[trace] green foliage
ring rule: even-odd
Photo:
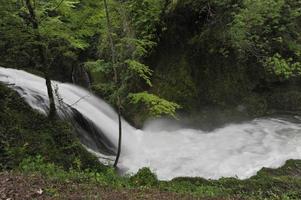
[[[267,114],[267,109],[273,108],[269,105],[267,97],[283,84],[291,85],[298,85],[293,89],[298,90],[300,77],[299,71],[301,39],[300,9],[301,5],[299,0],[272,0],[262,1],[242,0],[238,1],[224,0],[179,0],[173,2],[172,8],[167,11],[162,19],[166,30],[162,34],[156,53],[151,58],[151,66],[155,66],[154,71],[153,89],[155,94],[180,104],[189,115],[195,110],[198,116],[200,111],[209,107],[218,108],[222,111],[241,105],[258,110],[251,113],[251,117]],[[246,100],[250,96],[256,96],[256,99]],[[210,115],[208,112],[203,115]],[[289,107],[284,105],[281,107]]]
[[[119,176],[111,167],[101,171],[71,169],[66,170],[54,164],[47,162],[40,156],[26,158],[20,163],[19,170],[27,174],[40,174],[44,178],[57,182],[65,184],[75,182],[88,187],[93,187],[96,185],[110,188],[125,189],[135,189],[139,188],[142,192],[145,190],[150,190],[167,191],[175,193],[191,195],[196,198],[235,198],[255,200],[256,199],[265,199],[269,200],[282,199],[298,200],[301,196],[301,188],[300,173],[301,165],[300,161],[289,160],[283,167],[276,169],[263,169],[255,176],[249,179],[244,180],[240,180],[233,178],[223,178],[219,180],[207,180],[200,178],[177,178],[170,181],[158,181],[156,175],[147,168],[143,168],[136,174],[132,176]]]
[[[293,76],[300,76],[301,74],[301,63],[299,62],[294,62],[292,58],[285,59],[279,54],[277,53],[272,57],[267,58],[265,65],[265,66],[269,72],[276,74],[275,75],[284,79],[288,79],[292,77]]]
[[[227,0],[179,0],[175,1],[165,0],[132,0],[122,1],[108,0],[112,26],[113,38],[116,50],[116,68],[121,76],[117,86],[112,85],[112,74],[111,52],[109,42],[103,2],[91,0],[52,0],[46,1],[40,0],[32,1],[38,18],[41,41],[36,41],[36,34],[31,25],[28,12],[23,1],[19,0],[9,0],[0,5],[0,64],[10,67],[37,69],[41,69],[37,46],[44,46],[48,64],[52,67],[55,78],[65,81],[69,81],[73,71],[85,64],[94,78],[92,88],[101,96],[115,104],[117,94],[125,97],[130,93],[138,93],[142,91],[146,91],[180,104],[187,113],[197,109],[204,105],[212,105],[224,106],[228,104],[238,104],[243,97],[251,95],[256,87],[267,87],[261,83],[280,81],[288,81],[298,79],[299,75],[301,49],[300,36],[301,2],[297,0],[241,0],[237,1]],[[128,108],[126,97],[123,99],[124,108]],[[138,112],[132,109],[131,113]]]
[[[152,85],[150,78],[151,74],[152,76],[152,72],[149,68],[149,67],[137,61],[133,60],[126,60],[125,62],[128,66],[129,71],[132,73],[137,74],[140,78],[144,80],[147,85],[151,87]]]
[[[155,95],[147,93],[148,92],[140,92],[142,93],[129,94],[129,98],[131,103],[136,104],[140,103],[146,105],[149,111],[149,116],[154,117],[158,117],[166,115],[169,115],[175,118],[176,110],[180,108],[181,107],[177,104],[172,102],[170,102],[164,99],[162,99]]]
[[[110,72],[110,67],[108,63],[107,63],[103,60],[97,60],[95,61],[89,61],[85,62],[85,67],[91,71],[93,72],[97,72],[108,73]]]
[[[91,37],[98,33],[96,26],[99,26],[98,17],[96,13],[99,3],[92,3],[89,1],[65,0],[63,1],[59,0],[43,1],[41,0],[32,2],[33,8],[36,14],[36,18],[39,28],[36,32],[32,27],[30,15],[25,5],[24,1],[19,1],[9,0],[4,4],[0,5],[1,9],[1,24],[0,47],[1,51],[0,56],[2,65],[20,68],[26,67],[38,69],[43,71],[43,65],[42,67],[38,48],[42,47],[46,57],[46,64],[50,66],[55,71],[59,71],[66,66],[72,68],[74,63],[78,58],[80,51],[87,49],[90,45],[89,41]],[[39,34],[40,40],[36,40]],[[92,12],[96,15],[91,15]]]
[[[262,34],[266,33],[271,32],[274,27],[274,23],[277,24],[279,20],[280,14],[281,9],[285,3],[284,0],[268,0],[264,1],[256,0],[257,1],[243,0],[241,6],[238,12],[234,14],[234,18],[231,24],[231,29],[230,27],[229,33],[231,37],[236,48],[239,48],[239,50],[245,50],[249,52],[258,48],[263,47],[264,43],[260,41]],[[257,47],[256,42],[260,42]]]
[[[19,168],[20,170],[26,173],[35,172],[39,172],[44,175],[46,176],[58,178],[60,179],[64,179],[66,175],[65,174],[63,168],[59,167],[52,163],[46,163],[42,156],[38,155],[39,156],[26,158],[20,163]]]
[[[0,116],[0,135],[1,141],[0,152],[0,166],[9,169],[16,167],[25,158],[32,156],[41,155],[47,161],[52,162],[66,169],[73,168],[87,168],[102,169],[103,166],[98,162],[97,158],[90,154],[80,143],[73,132],[74,131],[69,123],[62,121],[57,121],[51,122],[44,116],[34,111],[14,92],[1,85],[0,86],[0,107],[1,111]]]
[[[40,29],[39,33],[44,40],[44,44],[46,41],[50,42],[53,40],[64,40],[70,44],[70,48],[80,49],[84,49],[89,45],[85,41],[78,38],[76,32],[72,29],[70,27],[72,20],[72,14],[73,10],[77,8],[80,2],[80,1],[69,0],[65,0],[60,4],[61,1],[57,0],[48,1],[47,2],[39,1],[35,4],[35,8],[37,11],[38,16],[40,25]],[[52,15],[48,12],[56,12]],[[46,43],[47,46],[50,45]]]
[[[30,24],[29,14],[21,0],[9,0],[0,5],[0,64],[20,68],[24,67],[37,68],[40,62],[37,48],[40,44],[45,48],[48,64],[62,69],[68,78],[71,73],[64,68],[85,63],[86,68],[99,76],[93,87],[103,97],[115,104],[117,95],[123,96],[124,104],[130,103],[132,112],[154,117],[169,115],[175,117],[180,103],[185,110],[197,110],[198,106],[216,105],[226,107],[244,103],[253,116],[263,115],[269,106],[292,110],[300,107],[300,92],[288,90],[286,87],[273,94],[279,79],[287,83],[291,80],[300,80],[301,46],[301,0],[209,0],[179,0],[175,1],[145,0],[109,1],[109,6],[112,24],[113,38],[117,53],[116,68],[120,76],[117,85],[112,82],[113,70],[110,47],[108,41],[108,33],[102,1],[88,0],[64,0],[61,5],[59,0],[35,0],[35,9],[40,27],[41,42],[36,40],[36,34]],[[265,169],[249,180],[225,179],[214,181],[208,181],[201,179],[176,179],[170,182],[158,181],[155,175],[148,169],[144,168],[131,178],[118,176],[113,169],[99,167],[97,160],[86,151],[72,133],[72,129],[68,123],[59,121],[50,123],[42,116],[34,112],[15,94],[0,85],[0,168],[10,169],[20,165],[20,169],[29,173],[38,172],[55,180],[85,182],[108,186],[132,188],[141,186],[180,193],[193,194],[198,197],[226,197],[253,199],[301,199],[300,165],[299,161],[289,161],[285,167],[278,170]],[[267,93],[271,100],[268,106],[265,96]],[[162,97],[179,103],[169,102]],[[271,74],[277,78],[270,79]]]
[[[157,40],[155,33],[157,32],[157,28],[160,23],[160,17],[164,5],[164,1],[162,0],[130,0],[126,2],[126,7],[131,17],[130,20],[136,34],[139,39],[143,39],[152,41],[153,40]]]
[[[109,42],[109,31],[107,27],[105,15],[100,20],[104,27],[101,27],[99,36],[99,43],[96,47],[99,53],[97,59],[89,61],[85,63],[86,68],[98,75],[98,81],[91,87],[95,90],[103,97],[114,105],[118,102],[121,103],[123,108],[126,107],[129,93],[138,93],[137,98],[139,95],[139,91],[152,87],[151,79],[153,71],[143,61],[145,57],[149,54],[156,44],[156,39],[155,35],[157,23],[159,23],[159,19],[161,12],[161,7],[164,2],[158,1],[141,0],[143,1],[128,1],[118,4],[114,1],[109,1],[109,11],[112,33],[116,59],[112,64],[112,54]],[[141,103],[145,104],[151,117],[155,117],[163,115],[175,115],[176,109],[180,107],[175,104],[167,101],[150,94],[149,97],[136,101],[134,100],[130,103]],[[119,101],[117,97],[122,100]],[[144,97],[147,97],[145,93]]]
[[[134,176],[130,177],[130,179],[133,185],[135,186],[152,187],[158,185],[158,181],[156,175],[148,168],[141,168]]]
[[[197,198],[217,198],[261,199],[292,199],[296,200],[301,198],[300,190],[301,186],[300,175],[300,161],[289,160],[283,168],[275,169],[263,169],[255,176],[249,179],[244,180],[240,180],[233,178],[223,178],[219,180],[207,180],[200,178],[177,178],[170,181],[158,181],[156,175],[147,168],[143,168],[136,174],[130,177],[127,176],[121,177],[111,167],[99,172],[87,169],[85,170],[65,170],[52,163],[47,162],[40,156],[26,158],[20,163],[19,170],[24,173],[29,174],[39,174],[46,178],[56,182],[67,183],[73,182],[88,185],[92,187],[96,185],[108,187],[112,189],[133,189],[138,188],[141,190],[152,190],[165,191],[182,194],[187,194]]]
[[[89,169],[82,170],[78,169],[72,169],[66,170],[52,163],[46,162],[41,156],[32,157],[26,158],[20,163],[19,169],[23,172],[28,174],[33,173],[38,173],[45,177],[46,177],[52,180],[64,182],[68,182],[73,181],[82,183],[87,182],[98,184],[102,186],[124,187],[129,185],[129,180],[125,177],[121,177],[115,172],[113,168],[105,168],[101,171],[97,171]]]
[[[154,76],[153,85],[155,85],[151,88],[151,92],[163,98],[167,99],[180,105],[182,109],[180,111],[191,111],[196,107],[194,107],[198,100],[198,96],[197,83],[193,78],[191,69],[191,65],[188,59],[185,55],[182,55],[182,50],[179,54],[173,55],[164,55],[154,72]]]
[[[300,42],[300,33],[301,27],[298,22],[301,18],[301,9],[300,11],[301,2],[297,0],[280,0],[254,1],[244,0],[237,11],[233,15],[233,21],[229,24],[230,28],[228,32],[233,46],[239,53],[243,57],[255,57],[263,67],[267,66],[278,76],[282,78],[287,79],[293,75],[296,70],[300,67],[300,58],[299,54],[301,49]],[[284,59],[282,55],[286,55]]]
[[[203,184],[194,183],[188,179],[189,180],[181,181],[173,180],[169,182],[161,182],[159,187],[168,191],[183,194],[192,194],[197,197],[205,198],[212,197],[224,197],[231,196],[225,191],[227,190],[209,183]]]

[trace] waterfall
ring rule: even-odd
[[[239,124],[230,124],[224,127],[208,132],[192,129],[177,128],[168,122],[160,120],[148,123],[143,130],[135,129],[123,119],[123,137],[122,152],[119,166],[125,173],[134,173],[143,167],[150,167],[157,175],[159,179],[166,180],[181,176],[200,177],[215,179],[223,177],[236,177],[244,179],[254,175],[263,167],[277,168],[281,166],[289,159],[301,159],[301,124],[299,118],[296,116],[292,118],[261,118]],[[52,83],[55,89],[58,113],[61,118],[68,119],[75,126],[78,136],[85,147],[98,156],[101,161],[114,158],[118,139],[118,133],[117,114],[107,103],[85,90],[75,85],[53,81]],[[0,68],[0,81],[19,93],[22,98],[34,109],[43,114],[47,114],[48,108],[47,92],[44,79],[21,70]]]

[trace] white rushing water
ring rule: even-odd
[[[204,132],[200,130],[188,129],[179,129],[171,131],[165,128],[169,125],[165,122],[155,122],[151,123],[142,130],[137,130],[124,121],[123,125],[124,131],[122,153],[119,166],[128,173],[136,173],[140,167],[150,167],[157,175],[159,179],[166,180],[181,176],[200,177],[215,179],[223,177],[236,177],[244,179],[256,174],[263,167],[269,167],[274,168],[282,166],[287,159],[301,159],[301,124],[288,120],[272,118],[262,118],[240,124],[234,124],[208,132]],[[116,145],[118,136],[117,116],[113,109],[106,103],[83,89],[73,85],[54,82],[53,83],[58,89],[58,94],[62,98],[63,102],[71,106],[81,113],[84,117],[94,123],[112,143]],[[19,70],[0,68],[0,82],[5,83],[18,92],[32,108],[46,114],[48,103],[45,82],[45,80],[37,76]]]

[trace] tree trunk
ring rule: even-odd
[[[119,129],[119,133],[118,146],[116,158],[114,163],[114,167],[116,168],[118,164],[119,159],[121,152],[122,135],[122,128],[121,113],[121,108],[122,107],[118,106],[118,115]]]
[[[109,39],[112,57],[111,56],[112,61],[112,65],[114,73],[114,81],[116,86],[118,87],[119,83],[118,82],[118,75],[116,67],[116,55],[115,48],[112,35],[112,30],[109,13],[107,2],[106,0],[103,0],[104,4],[107,22]],[[117,94],[117,100],[116,104],[118,111],[118,115],[119,133],[118,146],[116,158],[114,164],[115,169],[117,167],[121,152],[122,134],[122,129],[121,110],[121,101],[120,96],[121,95]]]
[[[46,81],[46,84],[49,101],[49,111],[48,116],[51,120],[52,119],[56,116],[56,110],[55,103],[52,86],[50,77],[49,73],[50,75],[50,67],[47,62],[47,58],[46,57],[44,48],[41,43],[41,37],[39,31],[39,25],[38,21],[36,17],[35,11],[31,3],[31,0],[25,0],[25,3],[27,8],[30,15],[30,19],[32,26],[35,31],[36,37],[36,39],[39,43],[38,48],[40,60],[44,74],[44,77]]]
[[[49,111],[48,115],[49,119],[54,119],[56,115],[56,111],[55,102],[54,98],[53,91],[51,83],[51,80],[49,76],[48,72],[46,72],[45,75],[46,84],[48,96],[49,98]]]

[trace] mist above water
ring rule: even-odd
[[[122,153],[119,165],[126,173],[134,173],[143,167],[150,167],[157,175],[159,179],[166,180],[181,176],[210,178],[215,179],[223,177],[236,177],[244,179],[256,174],[263,167],[269,167],[274,168],[282,166],[287,159],[301,159],[301,124],[296,120],[273,118],[262,118],[239,124],[233,124],[208,132],[192,129],[175,128],[167,129],[170,125],[165,121],[158,121],[150,123],[142,130],[136,129],[123,120],[124,138],[122,146]],[[87,122],[84,129],[82,123],[76,122],[75,126],[79,131],[81,140],[86,147],[101,157],[113,158],[116,151],[118,132],[117,116],[113,109],[106,103],[78,86],[52,81],[63,103],[57,103],[60,116],[66,118],[78,112]],[[48,101],[45,83],[44,79],[20,70],[0,68],[0,81],[18,92],[31,107],[44,114],[48,112]],[[106,147],[99,148],[100,144]],[[93,127],[88,130],[86,126]]]

